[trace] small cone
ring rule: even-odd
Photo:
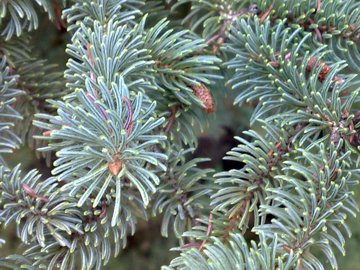
[[[205,86],[201,84],[202,85],[193,85],[192,87],[194,95],[199,99],[200,99],[205,106],[205,108],[203,108],[203,111],[207,113],[211,113],[215,111],[215,105],[210,90]]]

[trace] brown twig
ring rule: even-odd
[[[204,247],[207,241],[208,240],[206,239],[210,237],[212,230],[213,226],[212,221],[214,217],[212,213],[210,213],[209,216],[209,220],[208,229],[207,227],[206,233],[207,238],[205,239],[201,243],[188,243],[184,245],[180,246],[183,248],[190,248],[195,247],[201,251]]]
[[[128,136],[131,134],[133,126],[133,113],[131,103],[128,97],[127,96],[123,96],[122,98],[127,108],[128,112],[128,117],[124,125],[124,127],[126,131]]]
[[[107,212],[107,208],[106,201],[102,201],[101,212],[99,216],[100,219],[103,219],[105,216]]]
[[[271,3],[268,9],[264,12],[260,18],[259,23],[262,24],[269,15],[272,10],[273,7],[273,3]]]
[[[195,248],[199,249],[201,245],[201,243],[188,243],[183,245],[182,244],[181,248],[188,248],[197,247]]]
[[[93,67],[94,65],[94,60],[92,56],[91,50],[91,46],[89,42],[86,44],[87,53],[89,60],[90,63]]]
[[[108,116],[106,112],[100,105],[96,103],[96,99],[95,98],[92,94],[88,93],[87,92],[86,96],[94,105],[97,110],[106,121],[108,118]]]
[[[23,182],[22,187],[23,189],[28,196],[34,199],[38,199],[43,202],[45,203],[49,202],[49,199],[45,197],[39,196],[31,187],[24,183]]]
[[[61,13],[62,13],[60,5],[58,3],[54,3],[53,8],[55,17],[54,18],[54,22],[55,26],[59,31],[67,29],[66,28],[66,23],[64,21],[61,17]]]
[[[199,249],[200,252],[204,247],[204,246],[207,242],[207,238],[200,243],[188,243],[181,246],[181,248],[188,248],[195,247]],[[211,212],[209,215],[209,221],[207,230],[206,235],[208,237],[212,236],[211,235],[212,230],[213,226],[212,222],[213,218],[213,214]]]
[[[170,112],[171,110],[171,116],[170,114],[169,120],[166,126],[164,131],[166,135],[167,134],[168,134],[173,126],[174,123],[176,119],[176,114],[178,109],[178,105],[175,105],[171,107]]]
[[[314,30],[317,37],[318,41],[322,43],[323,41],[322,34],[319,28],[315,28]],[[308,19],[311,24],[315,24],[315,22],[310,18]]]
[[[206,235],[208,237],[210,237],[212,230],[213,226],[212,222],[213,218],[213,214],[211,212],[209,215],[209,221],[207,230]],[[207,239],[204,239],[201,244],[199,248],[200,252],[202,250],[204,246],[207,242]]]
[[[205,41],[205,44],[209,46],[212,43],[216,41],[216,47],[215,45],[212,51],[215,55],[216,54],[219,48],[224,42],[226,38],[226,34],[225,36],[227,30],[235,20],[237,18],[242,15],[249,13],[254,13],[252,10],[255,6],[257,10],[257,5],[252,5],[248,8],[243,8],[234,13],[230,12],[232,13],[226,14],[227,13],[220,14],[225,17],[224,21],[219,30],[216,34]]]
[[[89,60],[90,63],[93,68],[95,64],[91,51],[91,47],[90,43],[87,43],[86,45],[87,53]],[[90,78],[94,83],[96,82],[96,78],[95,74],[91,71],[90,72]]]
[[[317,12],[319,12],[321,8],[321,0],[317,0]]]

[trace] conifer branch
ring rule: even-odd
[[[282,269],[339,269],[338,253],[345,254],[346,238],[352,233],[346,221],[359,211],[353,192],[360,178],[359,47],[360,5],[356,0],[336,1],[304,0],[296,1],[190,0],[168,1],[122,0],[99,0],[37,1],[11,0],[0,3],[0,219],[2,226],[15,225],[18,238],[25,244],[23,253],[0,258],[0,269],[100,269],[126,247],[128,236],[135,234],[139,219],[148,220],[149,212],[161,221],[160,235],[167,237],[172,234],[179,240],[179,256],[162,269]],[[234,168],[214,173],[213,169],[203,169],[201,164],[208,159],[191,157],[209,114],[213,114],[212,122],[223,111],[227,86],[235,91],[234,105],[239,106],[239,122],[244,123],[250,118],[250,128],[236,138],[240,144],[227,152],[225,159],[232,162]],[[69,57],[66,72],[58,72],[56,67],[36,58],[29,32],[37,29],[44,10],[60,31],[72,35],[66,51]],[[21,172],[22,164],[10,168],[7,154],[26,144],[32,146],[51,166],[51,177],[44,177],[35,169]],[[222,145],[215,145],[216,152],[221,152]],[[237,122],[228,121],[238,129]],[[207,130],[212,136],[216,130]]]

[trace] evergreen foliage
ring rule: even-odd
[[[359,211],[353,192],[360,178],[360,100],[359,96],[360,42],[360,2],[353,0],[287,0],[246,1],[242,0],[168,0],[158,1],[136,0],[79,0],[58,1],[36,0],[4,0],[0,4],[0,221],[2,226],[16,226],[17,235],[23,244],[18,254],[0,258],[1,269],[100,269],[127,246],[127,237],[136,233],[138,220],[158,216],[162,219],[160,235],[167,237],[172,233],[179,241],[178,256],[162,269],[299,269],[342,269],[336,260],[339,253],[345,255],[345,243],[352,233],[346,222]],[[237,163],[236,168],[220,172],[200,166],[205,158],[190,158],[197,145],[197,136],[221,102],[227,87],[235,92],[234,106],[253,106],[249,130],[237,135],[238,145],[223,158]],[[60,29],[65,27],[71,38],[66,50],[69,57],[66,70],[62,72],[55,66],[37,57],[32,47],[31,32],[38,27],[40,12],[46,12],[49,19]],[[43,176],[37,169],[22,172],[22,163],[12,168],[6,160],[20,145],[30,145],[52,168],[50,177]],[[246,237],[251,232],[253,240]]]

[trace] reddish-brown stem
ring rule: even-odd
[[[123,98],[122,98],[127,108],[128,112],[128,117],[124,125],[124,127],[127,133],[127,135],[130,135],[132,131],[133,125],[133,113],[131,103],[128,97],[127,96],[123,96]]]
[[[216,34],[205,41],[206,45],[210,45],[212,43],[216,41],[217,44],[214,47],[212,52],[216,54],[219,48],[223,43],[224,42],[226,37],[225,34],[227,30],[234,20],[240,16],[249,12],[249,8],[243,8],[238,11],[238,12],[231,14],[227,14],[225,19],[219,30]]]
[[[101,212],[99,216],[100,219],[103,219],[105,217],[107,210],[106,202],[104,201],[103,200],[102,205]]]
[[[222,30],[220,30],[219,33],[216,34],[207,40],[205,43],[208,45],[210,44],[222,36]]]
[[[209,221],[206,235],[208,236],[206,237],[210,237],[212,231],[213,225],[212,226],[213,215],[211,212],[209,216]],[[201,244],[199,248],[200,252],[202,250],[204,246],[207,242],[207,239],[204,239]]]
[[[319,12],[321,8],[321,0],[317,0],[317,12]]]
[[[315,28],[314,30],[316,35],[319,42],[323,42],[322,36],[321,32],[319,28]],[[316,23],[310,18],[308,19],[311,24],[312,24]]]
[[[195,247],[199,249],[201,245],[200,243],[189,243],[182,245],[181,248],[190,248]]]
[[[168,122],[165,128],[165,131],[164,129],[165,134],[168,134],[173,126],[174,123],[176,119],[176,114],[178,107],[178,105],[173,105],[175,106],[171,107],[171,114]]]
[[[40,196],[36,193],[35,192],[31,187],[24,183],[22,185],[23,190],[25,191],[28,196],[34,199],[38,199],[43,202],[45,203],[49,202],[48,198]]]
[[[204,247],[204,246],[207,242],[207,239],[205,239],[200,243],[188,243],[181,246],[183,248],[188,248],[195,247],[199,249],[200,252]],[[212,236],[211,235],[212,230],[213,226],[212,222],[213,218],[213,214],[211,212],[209,215],[209,221],[207,230],[206,235],[208,237]]]
[[[94,65],[94,60],[92,56],[91,49],[91,44],[89,43],[86,44],[87,53],[89,60],[90,63],[93,67]]]
[[[87,43],[86,45],[87,53],[89,60],[90,63],[93,68],[95,64],[91,51],[91,47],[90,43]],[[90,79],[94,82],[96,82],[96,77],[92,71],[90,71]]]
[[[54,19],[54,23],[57,29],[60,31],[63,29],[66,29],[66,25],[64,21],[63,19],[62,21],[61,14],[62,12],[59,4],[58,3],[54,3],[53,8],[55,17]]]
[[[94,96],[89,93],[87,93],[86,96],[94,105],[95,107],[106,121],[108,118],[108,116],[105,110],[100,106],[96,103],[96,100]]]
[[[268,9],[264,12],[260,18],[259,23],[262,24],[269,15],[272,10],[273,7],[273,3],[271,3]]]

